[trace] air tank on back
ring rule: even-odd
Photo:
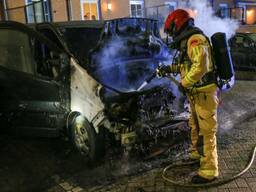
[[[227,42],[225,33],[217,32],[219,33],[215,33],[211,38],[211,39],[213,50],[214,55],[215,63],[216,68],[219,79],[222,83],[221,82],[222,85],[234,79],[234,70],[232,61],[229,48]]]

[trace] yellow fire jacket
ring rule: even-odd
[[[205,36],[204,36],[200,34],[194,34],[188,39],[187,44],[187,56],[188,56],[191,63],[192,64],[186,63],[178,64],[178,66],[172,65],[170,66],[172,71],[180,73],[182,86],[188,89],[192,89],[193,87],[193,91],[202,92],[208,92],[212,90],[216,90],[217,86],[215,83],[211,83],[204,86],[196,87],[195,89],[194,85],[200,81],[206,73],[213,71],[214,68],[213,65],[211,53],[211,47]]]

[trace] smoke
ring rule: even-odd
[[[129,36],[115,35],[107,39],[102,45],[100,50],[93,55],[93,59],[96,66],[94,67],[96,68],[94,74],[100,81],[112,87],[121,91],[126,92],[135,91],[144,81],[144,80],[154,72],[158,64],[159,60],[169,60],[170,55],[168,49],[162,42],[157,42],[161,40],[151,36],[146,37],[145,35],[141,36],[136,34],[135,36]]]
[[[125,38],[121,38],[116,36],[109,39],[105,43],[100,52],[94,55],[97,65],[96,74],[99,77],[100,81],[121,91],[127,92],[131,91],[135,91],[138,86],[139,86],[139,82],[142,82],[141,78],[145,76],[145,72],[155,67],[150,63],[145,64],[141,63],[140,59],[130,60],[128,59],[133,59],[136,57],[136,53],[143,52],[142,47],[138,46],[132,42],[127,42]],[[131,58],[131,55],[134,55],[133,58]]]
[[[195,25],[204,31],[205,34],[209,37],[211,37],[214,33],[218,32],[222,32],[226,33],[227,39],[231,38],[235,33],[235,32],[239,25],[237,21],[233,19],[225,18],[220,18],[214,15],[214,11],[211,6],[209,6],[206,0],[190,0],[189,3],[188,3],[181,5],[181,8],[186,9],[190,12],[192,17],[194,17],[195,21]]]

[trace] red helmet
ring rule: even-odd
[[[170,35],[171,35],[176,32],[178,32],[181,28],[188,20],[192,19],[192,18],[188,12],[182,9],[177,9],[169,14],[165,22],[165,26],[164,28],[165,32],[170,33]]]

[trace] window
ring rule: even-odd
[[[250,2],[239,2],[238,1],[237,6],[243,8],[243,21],[245,21],[247,25],[248,24],[256,24],[256,3]]]
[[[96,0],[81,0],[81,6],[82,20],[97,20],[99,19],[99,15],[98,12],[99,14],[98,1]]]
[[[56,79],[59,77],[60,71],[60,61],[59,54],[50,48],[45,44],[37,40],[35,40],[34,47],[35,45],[34,52],[35,56],[35,60],[37,65],[36,69],[37,75],[47,77],[51,79]],[[62,46],[60,42],[54,33],[50,30],[46,28],[47,29],[40,29],[40,32],[53,42],[55,42],[56,45],[61,48]]]
[[[43,5],[44,13],[45,21],[51,21],[50,5],[50,4],[48,0],[44,0]]]
[[[51,21],[50,3],[49,0],[26,0],[26,5],[27,5],[26,9],[27,23],[33,23],[38,22]]]
[[[165,5],[167,5],[169,10],[167,11],[171,12],[174,11],[177,7],[177,3],[176,2],[172,2],[169,1],[165,2]]]
[[[24,33],[18,31],[7,29],[1,29],[0,32],[0,50],[1,54],[0,61],[0,65],[9,69],[22,72],[28,73],[30,74],[34,74],[34,68],[35,64],[33,55],[31,51],[30,42],[30,38]]]
[[[222,3],[220,5],[219,3],[220,13],[220,17],[223,18],[227,18],[228,16],[228,10],[229,12],[228,8],[228,4]]]
[[[131,17],[143,17],[144,15],[144,2],[142,1],[130,1],[130,13]]]

